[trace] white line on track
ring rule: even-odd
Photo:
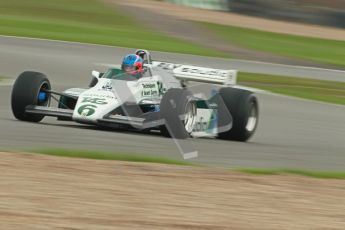
[[[106,63],[92,63],[97,66],[101,66],[113,68],[119,68],[122,66],[120,64],[116,64]]]
[[[297,68],[311,70],[324,71],[340,73],[343,73],[345,78],[345,70],[331,69],[316,67],[305,66],[295,65],[291,65],[275,63],[265,62],[256,61],[240,59],[232,59],[230,60],[236,61],[245,62],[249,64],[251,63],[256,64],[267,65],[271,65],[279,67],[293,68]]]
[[[11,79],[2,79],[4,80],[0,80],[0,86],[12,86],[13,85],[15,80]]]
[[[345,75],[345,71],[343,70],[331,69],[315,67],[306,66],[292,65],[281,64],[266,62],[254,61],[250,60],[238,59],[229,59],[217,57],[213,57],[211,58],[222,60],[241,61],[239,62],[254,63],[264,65],[272,65],[284,67],[289,68],[298,68],[314,70],[328,71],[331,72],[344,73],[344,77]],[[69,41],[55,40],[54,39],[36,38],[25,37],[6,35],[0,35],[0,37],[11,38],[24,39],[31,40],[44,41],[57,42],[71,44],[90,45],[95,46],[99,46],[113,48],[126,48],[130,49],[129,47],[125,47],[106,45],[98,44]],[[198,56],[196,55],[188,54],[184,54],[178,53],[179,55],[192,56]],[[170,52],[158,51],[157,52],[164,53],[168,53]],[[99,63],[94,63],[97,64]]]
[[[69,44],[89,45],[93,46],[97,46],[113,48],[126,48],[131,49],[127,47],[114,46],[101,44],[91,43],[87,43],[72,41],[57,40],[53,39],[38,38],[24,37],[18,36],[4,35],[0,35],[0,37],[9,38],[24,39],[28,40],[41,41],[55,42]]]
[[[234,88],[242,89],[250,91],[256,93],[266,94],[270,94],[270,92],[268,91],[256,88],[249,87],[240,85],[235,85]]]
[[[326,102],[315,100],[304,98],[303,98],[287,95],[275,93],[269,91],[265,91],[261,93],[264,94],[274,96],[276,97],[287,98],[302,101],[312,103],[320,104],[324,105],[333,106],[345,109],[345,105],[337,104],[329,102]],[[257,92],[260,93],[262,92]]]

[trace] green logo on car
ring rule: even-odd
[[[81,106],[78,108],[78,113],[82,116],[90,116],[94,114],[95,113],[95,109],[98,107],[96,105],[88,104]]]
[[[103,105],[107,104],[106,99],[104,98],[98,98],[88,97],[84,97],[81,103],[89,103]]]

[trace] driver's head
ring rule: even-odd
[[[130,54],[126,56],[125,56],[122,62],[121,69],[126,73],[130,75],[140,75],[144,72],[143,67],[143,59],[139,56],[135,54]]]

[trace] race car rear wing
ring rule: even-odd
[[[235,85],[237,77],[237,70],[228,70],[209,68],[195,66],[169,63],[154,61],[152,63],[152,67],[158,67],[171,70],[176,78],[180,80],[187,81],[203,82],[206,83],[226,85]]]

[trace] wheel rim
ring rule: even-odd
[[[253,132],[255,130],[257,122],[257,115],[258,113],[257,108],[253,102],[252,104],[249,115],[248,120],[246,126],[246,130],[249,132]]]
[[[49,103],[49,98],[50,100],[49,93],[45,92],[45,90],[50,90],[50,86],[47,82],[43,82],[41,86],[37,96],[37,105],[42,106],[47,106]]]
[[[184,122],[185,130],[189,133],[191,133],[193,130],[194,125],[195,121],[196,110],[195,103],[189,102],[186,106],[186,113],[184,118]]]

